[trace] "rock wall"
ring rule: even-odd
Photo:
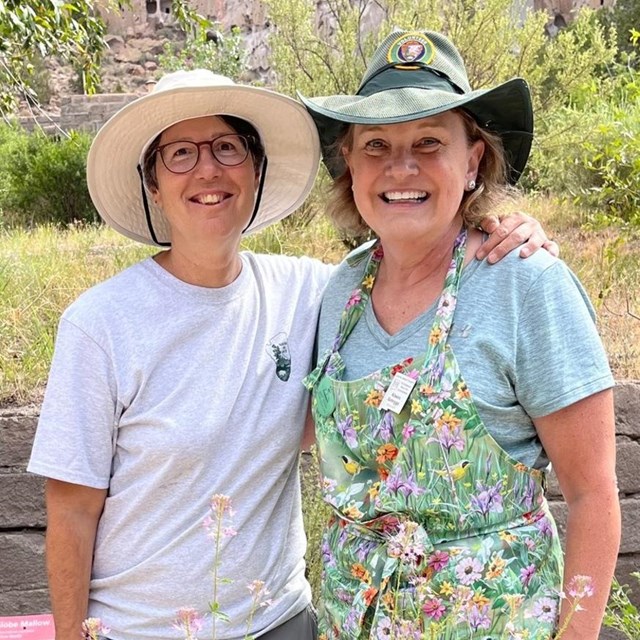
[[[0,409],[0,616],[49,612],[49,606],[44,565],[44,535],[46,526],[43,487],[43,479],[25,472],[39,411],[39,406]],[[633,601],[640,607],[640,585],[630,576],[630,572],[640,570],[640,445],[640,382],[623,381],[618,383],[615,393],[617,432],[617,469],[622,510],[623,535],[616,573],[618,579],[634,588]],[[556,482],[551,478],[549,492],[553,510],[562,533],[566,529],[566,508]],[[610,640],[621,637],[610,631],[604,631],[601,638]]]
[[[29,131],[40,129],[48,134],[54,135],[61,131],[85,131],[95,134],[102,125],[122,107],[143,94],[121,93],[101,94],[89,96],[79,94],[66,96],[61,99],[60,108],[60,113],[56,115],[22,116],[18,118],[20,125],[25,129]]]

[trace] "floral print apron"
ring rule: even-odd
[[[380,245],[373,246],[360,288],[350,294],[332,350],[323,356],[316,368],[304,381],[313,394],[312,409],[316,425],[324,497],[335,512],[323,536],[323,583],[321,595],[320,639],[339,639],[548,640],[556,626],[562,575],[562,555],[557,531],[544,496],[544,474],[511,458],[490,435],[481,420],[447,340],[452,325],[466,244],[466,232],[463,228],[455,243],[453,256],[426,345],[426,353],[382,369],[358,380],[342,381],[344,367],[339,351],[368,303],[383,252]],[[405,402],[391,410],[381,408],[386,391],[397,374],[411,390]]]

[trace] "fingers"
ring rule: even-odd
[[[528,240],[538,223],[533,218],[521,213],[515,213],[499,221],[494,215],[482,221],[481,226],[486,232],[490,234],[477,251],[476,257],[481,260],[487,257],[488,263],[496,263],[511,251]]]
[[[559,257],[560,253],[560,248],[559,244],[552,240],[548,240],[542,244],[542,248],[555,257]]]
[[[492,234],[500,225],[500,221],[497,215],[487,215],[480,223],[481,228],[487,233]]]
[[[476,253],[476,258],[481,260],[486,257],[487,261],[492,264],[500,260],[514,249],[520,247],[519,257],[527,258],[541,248],[545,249],[553,256],[559,256],[559,245],[548,238],[543,228],[537,220],[522,212],[517,212],[498,222],[494,215],[482,222],[482,227],[489,235],[488,239],[484,242]]]

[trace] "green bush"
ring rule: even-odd
[[[605,26],[614,28],[617,34],[617,41],[620,52],[625,53],[631,53],[634,49],[634,44],[631,32],[640,30],[640,3],[636,0],[617,0],[613,7],[605,11],[600,12],[599,16]],[[635,61],[637,66],[639,61]]]
[[[270,16],[276,27],[271,35],[272,59],[279,90],[293,96],[298,91],[308,96],[355,92],[368,60],[381,39],[396,26],[406,29],[425,28],[446,33],[456,45],[465,61],[471,85],[475,88],[493,86],[515,76],[524,77],[530,84],[536,122],[533,153],[521,183],[527,189],[545,189],[553,185],[555,195],[597,193],[591,189],[601,181],[610,184],[596,168],[586,166],[587,152],[577,158],[572,147],[594,135],[593,120],[587,106],[577,107],[577,101],[592,89],[597,94],[597,79],[606,75],[616,59],[616,33],[602,24],[595,11],[581,10],[569,26],[551,40],[543,32],[550,16],[544,11],[515,11],[512,0],[490,0],[480,3],[469,0],[452,0],[443,4],[440,0],[389,0],[382,4],[372,0],[334,0],[326,5],[328,12],[322,32],[318,30],[315,5],[304,0],[267,0]],[[615,162],[632,148],[633,143],[625,141]],[[566,172],[573,173],[571,191],[565,188]]]
[[[242,36],[238,27],[234,27],[227,33],[211,30],[207,32],[201,31],[194,36],[188,38],[184,44],[166,42],[163,48],[163,52],[159,57],[159,65],[163,71],[168,72],[184,69],[204,68],[234,79],[238,79],[244,67],[246,56]],[[209,39],[207,33],[211,34]]]
[[[574,92],[571,102],[545,115],[545,124],[549,130],[560,132],[556,139],[547,139],[544,148],[538,145],[534,146],[532,164],[536,173],[529,172],[526,179],[542,190],[570,197],[582,208],[590,212],[587,217],[602,222],[617,220],[640,226],[640,73],[629,64],[615,63],[609,67],[607,74],[584,84],[579,92]]]
[[[630,640],[637,640],[640,636],[640,611],[630,600],[631,589],[626,585],[622,586],[614,577],[611,592],[604,619],[604,626],[610,628],[615,629],[621,632]],[[640,582],[640,572],[635,572],[630,574]]]
[[[41,223],[51,223],[63,225],[78,221],[93,222],[99,220],[88,193],[85,175],[87,153],[92,140],[88,134],[72,132],[67,136],[59,138],[48,136],[40,131],[29,133],[9,125],[1,125],[0,130],[0,214],[3,225],[20,225],[31,226]]]

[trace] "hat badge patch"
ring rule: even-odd
[[[404,66],[416,63],[428,64],[432,61],[435,54],[435,48],[433,44],[427,37],[420,33],[406,33],[393,42],[389,48],[387,56],[388,62]]]

